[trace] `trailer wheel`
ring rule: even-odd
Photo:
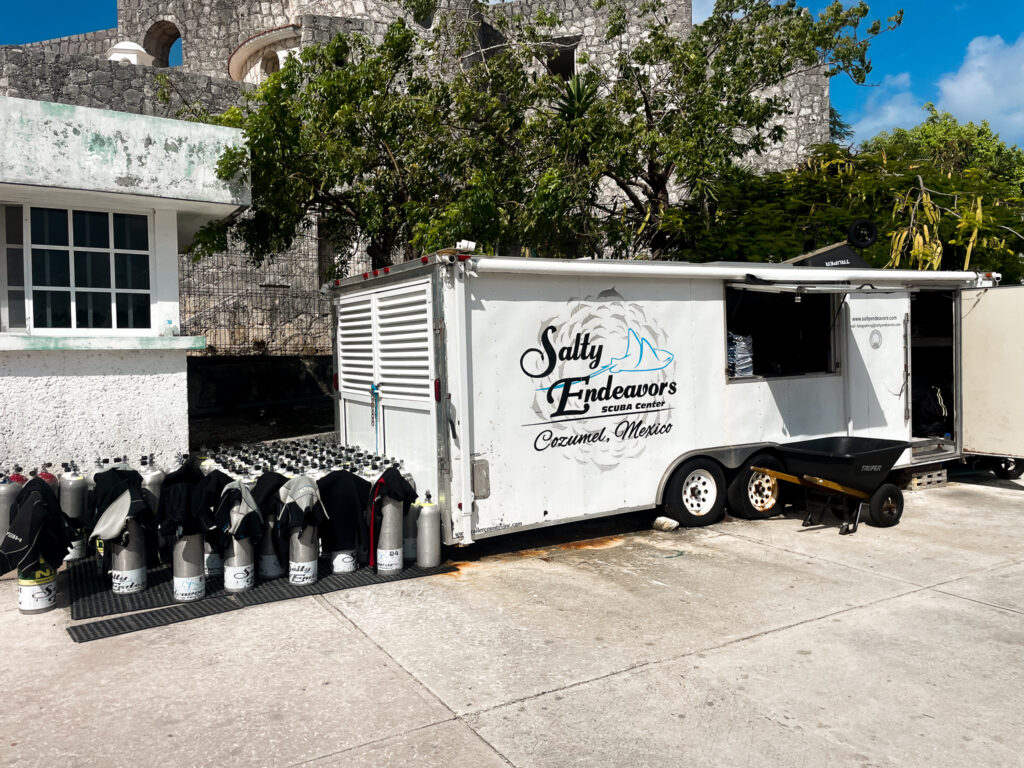
[[[674,472],[666,487],[664,503],[666,514],[686,527],[697,527],[711,525],[722,520],[725,512],[726,484],[723,469],[713,460],[698,458],[686,462]]]
[[[903,494],[897,486],[887,482],[874,492],[869,501],[869,514],[871,524],[878,527],[890,527],[896,525],[900,520],[904,505]]]
[[[1024,475],[1024,462],[1013,458],[1007,457],[995,459],[992,466],[993,473],[998,477],[1005,480],[1017,479]]]
[[[780,461],[770,454],[764,453],[754,456],[743,464],[728,487],[728,508],[734,516],[746,519],[766,519],[783,512],[782,485],[778,480],[762,473],[752,471],[755,466],[782,472],[784,469]]]

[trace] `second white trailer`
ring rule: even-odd
[[[1024,288],[997,287],[998,276],[983,273],[834,269],[781,265],[547,260],[477,257],[445,252],[417,262],[339,281],[334,288],[339,439],[403,458],[422,495],[429,489],[441,508],[444,542],[465,543],[511,531],[666,505],[668,512],[690,526],[721,520],[728,496],[733,506],[758,505],[748,466],[779,444],[823,436],[848,435],[906,440],[910,445],[896,467],[955,459],[969,453],[1024,458],[1024,404],[1018,393],[1024,377],[1024,354],[1004,334],[1024,321]]]

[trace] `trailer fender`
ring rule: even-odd
[[[752,443],[732,446],[724,446],[694,450],[681,455],[671,462],[661,477],[657,491],[656,502],[658,506],[663,503],[665,490],[669,480],[676,469],[686,461],[699,457],[709,458],[718,462],[730,473],[742,466],[744,462],[756,453],[763,450],[769,450],[775,447],[775,443]]]

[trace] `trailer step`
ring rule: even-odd
[[[921,490],[933,488],[943,487],[947,485],[947,471],[944,469],[934,469],[926,471],[917,471],[913,473],[909,487],[910,490]]]

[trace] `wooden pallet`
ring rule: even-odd
[[[947,485],[947,473],[946,469],[935,469],[931,470],[914,472],[909,486],[909,490],[922,490],[932,488],[943,487]]]

